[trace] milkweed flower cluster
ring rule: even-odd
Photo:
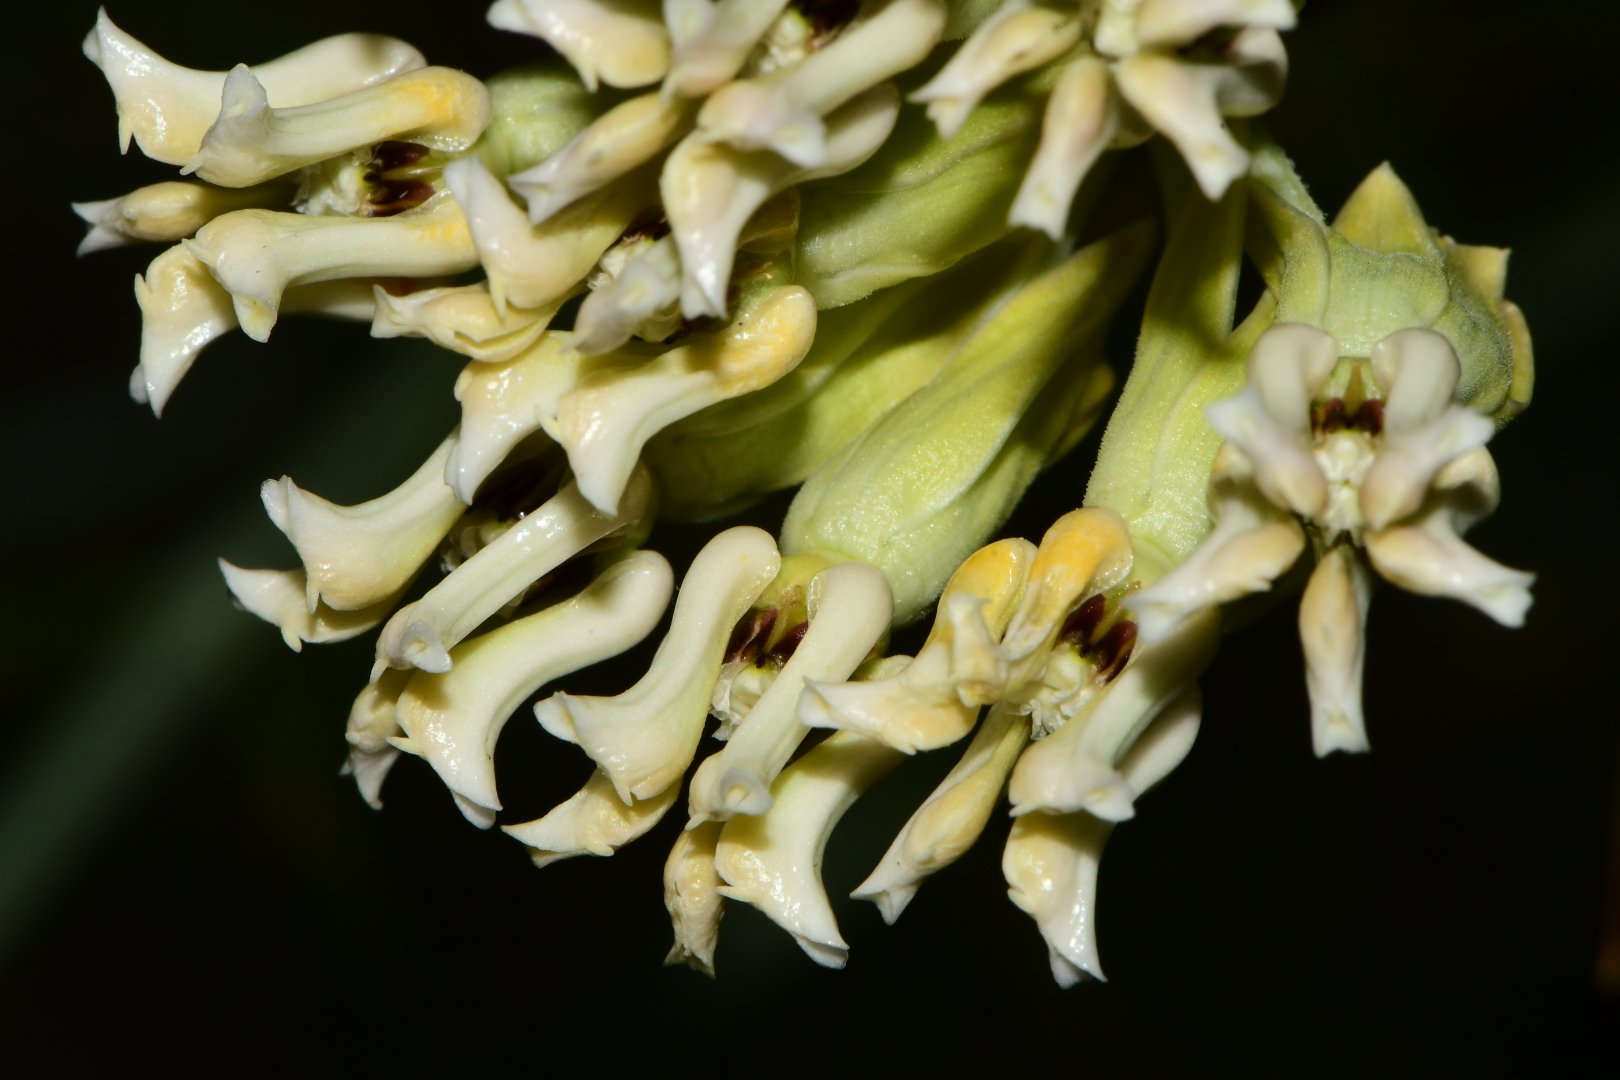
[[[1529,402],[1533,368],[1525,320],[1504,295],[1506,253],[1441,237],[1387,166],[1375,171],[1331,221],[1254,118],[1281,98],[1294,4],[1265,0],[497,0],[488,22],[542,39],[557,55],[482,83],[388,37],[345,34],[269,62],[212,73],[178,68],[101,16],[84,47],[114,89],[122,141],[190,176],[76,208],[92,227],[82,250],[150,240],[172,244],[135,283],[144,321],[132,392],[160,412],[207,343],[234,329],[265,341],[283,311],[368,321],[373,337],[420,336],[461,357],[460,422],[415,473],[371,502],[339,506],[282,477],[262,485],[264,508],[302,563],[297,569],[221,568],[240,606],[276,626],[292,649],[377,631],[374,667],[348,713],[348,768],[373,806],[401,754],[421,758],[477,827],[501,826],[542,865],[576,855],[608,856],[683,806],[663,885],[676,939],[669,959],[711,971],[725,904],[757,906],[823,965],[842,966],[848,951],[819,873],[825,844],[848,808],[910,754],[965,747],[856,892],[895,921],[927,878],[963,855],[1007,798],[1014,819],[1002,861],[1011,899],[1035,920],[1060,984],[1103,975],[1095,941],[1097,868],[1108,834],[1190,750],[1202,716],[1197,680],[1218,649],[1222,604],[1287,584],[1294,564],[1314,562],[1298,608],[1316,752],[1368,749],[1360,692],[1365,616],[1375,581],[1467,602],[1507,626],[1523,622],[1531,576],[1496,564],[1460,538],[1500,498],[1488,438]],[[584,787],[537,820],[508,820],[494,764],[501,729],[536,696],[534,719],[593,763]],[[1030,482],[1047,467],[1074,478],[1075,504],[1036,541],[997,537]],[[569,674],[622,653],[654,632],[674,600],[670,623],[643,677],[615,696],[569,694]],[[660,521],[715,522],[712,537],[680,575],[658,551]],[[773,491],[798,490],[775,533],[723,520]],[[1135,362],[1118,370],[1102,357],[1111,322],[1140,315]],[[1119,390],[1084,497],[1070,450],[1103,416]],[[891,631],[930,619],[913,655],[890,647]],[[1151,269],[1145,309],[1125,312],[1135,282]],[[1245,262],[1264,286],[1237,309]]]

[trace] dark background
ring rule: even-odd
[[[999,870],[1000,820],[973,853],[930,883],[894,929],[854,901],[837,905],[853,959],[842,974],[819,970],[762,917],[734,905],[722,931],[718,982],[659,964],[669,940],[658,878],[679,814],[612,860],[576,859],[536,872],[518,844],[467,827],[424,765],[402,763],[374,814],[339,776],[343,715],[369,664],[370,639],[291,655],[272,629],[230,609],[212,559],[287,566],[291,554],[260,512],[257,482],[285,473],[338,502],[372,497],[408,474],[453,422],[455,359],[424,346],[368,340],[361,329],[283,320],[268,347],[235,335],[211,347],[158,422],[124,393],[139,334],[129,282],[156,248],[72,258],[81,229],[67,202],[110,197],[172,172],[117,152],[111,95],[77,49],[95,5],[77,0],[31,8],[5,42],[9,274],[3,414],[5,751],[0,764],[0,1024],[10,1049],[37,1042],[66,1064],[162,1057],[171,1061],[388,1060],[428,1055],[546,1067],[565,1043],[604,1065],[768,1069],[781,1060],[849,1071],[955,1062],[967,1049],[992,1048],[1010,1067],[1413,1073],[1483,1067],[1568,1075],[1591,1071],[1582,1050],[1615,1047],[1616,992],[1593,989],[1606,874],[1614,907],[1617,746],[1613,647],[1615,254],[1619,243],[1612,119],[1579,120],[1575,110],[1616,100],[1607,37],[1527,5],[1487,14],[1467,1],[1312,3],[1289,43],[1295,78],[1271,125],[1325,205],[1335,207],[1372,166],[1391,159],[1437,226],[1465,241],[1514,247],[1509,286],[1535,333],[1540,379],[1533,408],[1494,442],[1506,500],[1470,538],[1493,558],[1540,574],[1527,627],[1509,633],[1469,609],[1382,590],[1374,606],[1367,695],[1373,754],[1314,760],[1293,619],[1283,611],[1229,642],[1205,684],[1206,726],[1190,758],[1113,838],[1101,878],[1101,950],[1110,983],[1056,990],[1034,925],[1007,902]],[[124,1],[113,17],[173,60],[205,68],[267,58],[332,31],[378,29],[412,40],[434,61],[487,74],[534,54],[535,44],[483,27],[480,3],[139,4]],[[831,843],[826,874],[834,897],[856,884],[949,761],[923,760],[855,808]],[[551,742],[520,712],[502,741],[503,789],[536,814],[573,789],[589,770],[576,750]],[[1075,457],[1042,481],[1010,529],[1031,535],[1078,498],[1087,464]],[[570,684],[613,691],[634,676],[629,665]]]

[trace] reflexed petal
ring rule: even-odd
[[[1286,50],[1279,35],[1267,26],[1253,25],[1238,31],[1225,46],[1220,57],[1223,77],[1215,81],[1217,105],[1224,116],[1241,117],[1260,115],[1276,105],[1282,94],[1288,66]]]
[[[218,114],[227,73],[194,71],[170,63],[113,24],[104,9],[84,43],[84,54],[105,73],[118,105],[121,146],[126,150],[132,134],[146,156],[167,164],[184,165],[193,158]],[[274,107],[294,107],[322,101],[424,66],[425,61],[415,48],[396,39],[366,34],[345,34],[320,41],[272,61],[251,68]]]
[[[586,357],[571,347],[572,335],[565,331],[549,331],[531,347],[509,361],[468,364],[455,384],[455,396],[462,406],[460,438],[446,465],[446,479],[464,502],[470,503],[479,487],[519,443],[540,430],[547,418],[556,416],[559,401],[589,372],[600,366],[634,364],[645,360],[645,356],[612,354],[602,357]]]
[[[1218,200],[1232,182],[1248,171],[1249,155],[1227,130],[1222,114],[1251,115],[1269,108],[1279,97],[1287,59],[1279,38],[1269,28],[1241,31],[1230,47],[1226,63],[1188,63],[1163,54],[1147,53],[1125,57],[1112,68],[1121,95],[1154,127],[1174,142],[1206,197]]]
[[[454,660],[450,651],[504,605],[520,595],[539,578],[600,539],[635,523],[647,508],[652,486],[644,477],[637,477],[630,487],[619,515],[603,515],[586,502],[572,483],[460,565],[420,599],[399,610],[388,622],[378,640],[374,679],[387,667],[417,667],[432,673],[450,672]]]
[[[1131,784],[1121,765],[1140,737],[1161,714],[1186,704],[1185,694],[1213,656],[1218,643],[1218,621],[1211,613],[1189,618],[1157,645],[1136,648],[1124,670],[1061,728],[1025,751],[1012,775],[1008,792],[1016,816],[1035,812],[1063,814],[1083,810],[1106,820],[1122,821],[1134,816],[1134,800],[1143,792]]]
[[[687,318],[723,314],[737,240],[749,218],[774,194],[814,178],[850,170],[874,154],[891,132],[899,113],[899,92],[887,83],[868,91],[827,118],[824,165],[815,169],[802,169],[769,153],[752,153],[707,141],[697,135],[688,136],[671,152],[660,175],[660,194],[680,255],[683,272],[682,309]]]
[[[671,100],[655,93],[630,99],[603,114],[563,148],[534,167],[506,178],[509,186],[527,201],[530,220],[537,225],[580,197],[599,190],[644,163],[673,143],[689,127],[690,107],[686,102]]]
[[[595,92],[599,80],[615,87],[633,88],[653,84],[663,78],[669,66],[669,36],[659,18],[658,0],[496,0],[487,11],[488,23],[495,28],[539,37],[552,46],[574,67],[588,90]]]
[[[238,326],[229,293],[215,281],[205,264],[183,246],[175,246],[157,257],[148,267],[146,273],[135,277],[135,295],[142,314],[140,361],[129,378],[131,397],[149,403],[157,416],[204,346]]]
[[[840,680],[848,677],[887,631],[893,607],[888,585],[880,572],[864,564],[848,563],[830,567],[812,579],[808,593],[809,625],[802,641],[750,712],[735,729],[722,750],[703,761],[692,779],[690,793],[693,822],[764,813],[772,804],[771,785],[809,730],[797,719],[796,706],[805,679]]]
[[[1044,535],[1029,573],[1028,585],[1001,642],[1001,654],[1012,667],[1008,685],[1016,686],[1033,677],[1045,661],[1068,615],[1078,603],[1089,596],[1109,590],[1126,578],[1133,562],[1130,541],[1124,522],[1113,511],[1099,508],[1086,508],[1069,512],[1052,525]]]
[[[239,326],[230,294],[215,280],[205,265],[184,246],[175,246],[156,258],[135,281],[135,295],[142,312],[140,361],[130,375],[130,394],[135,400],[149,402],[155,415],[161,415],[171,395],[205,346]],[[283,298],[282,306],[285,311],[354,320],[371,319],[373,310],[373,285],[369,280],[324,282],[290,288]]]
[[[940,0],[889,0],[869,16],[850,25],[840,35],[799,62],[759,78],[731,82],[712,93],[698,115],[699,137],[728,143],[742,150],[772,150],[802,168],[823,169],[835,160],[824,116],[922,61],[940,37],[946,12]]]
[[[1297,20],[1292,0],[1143,0],[1137,11],[1135,33],[1141,47],[1188,45],[1210,31],[1220,27],[1245,26],[1267,27],[1278,30],[1293,29]]]
[[[767,31],[788,5],[785,0],[664,0],[664,16],[674,43],[674,54],[661,92],[667,96],[703,97],[734,78]]]
[[[508,305],[524,308],[543,308],[555,304],[583,288],[586,275],[651,199],[640,184],[623,183],[577,202],[536,228],[513,201],[503,184],[474,156],[451,162],[444,170],[444,180],[463,208],[497,312],[504,315]]]
[[[479,260],[464,217],[453,200],[443,199],[415,211],[384,218],[317,217],[260,210],[237,211],[216,218],[183,247],[210,269],[217,280],[231,293],[236,315],[245,333],[259,341],[266,340],[276,320],[284,291],[291,285],[363,277],[436,277],[471,270]]]
[[[615,350],[634,336],[660,341],[680,325],[681,265],[673,237],[667,235],[635,252],[613,278],[598,285],[586,296],[576,316],[574,345],[582,354],[597,355]]]
[[[1495,466],[1488,452],[1480,448],[1457,459],[1437,476],[1430,500],[1416,517],[1401,525],[1380,530],[1368,530],[1364,538],[1368,556],[1379,574],[1398,586],[1418,594],[1450,597],[1470,604],[1504,626],[1520,627],[1531,602],[1529,590],[1535,575],[1506,567],[1483,555],[1461,538],[1460,533],[1496,505],[1498,484]]]
[[[476,361],[494,364],[507,362],[530,347],[547,328],[560,305],[531,309],[508,306],[504,313],[496,310],[487,281],[468,285],[423,289],[398,296],[379,286],[375,291],[376,306],[370,334],[377,338],[419,336]]]
[[[617,848],[641,836],[658,823],[678,798],[679,789],[676,785],[648,799],[627,804],[620,800],[610,779],[600,770],[596,770],[580,791],[537,820],[503,827],[502,831],[530,847],[533,863],[540,868],[562,859],[580,855],[611,856]]]
[[[509,717],[527,697],[553,679],[615,655],[635,644],[656,626],[669,597],[673,576],[665,559],[653,552],[641,551],[611,566],[577,596],[467,641],[452,650],[446,674],[414,673],[400,698],[396,718],[405,735],[390,740],[391,745],[426,758],[450,790],[480,808],[500,810],[492,759],[497,739]]]
[[[1101,854],[1113,825],[1086,812],[1059,815],[1035,814],[1016,818],[1002,860],[1012,902],[1032,916],[1046,941],[1053,975],[1060,986],[1069,987],[1087,976],[1104,979],[1096,946],[1096,881]],[[1198,730],[1200,710],[1196,689],[1191,687],[1142,738],[1122,766],[1125,783],[1143,793],[1174,769],[1190,750]]]
[[[319,601],[341,611],[368,607],[403,590],[432,555],[466,507],[443,480],[445,464],[457,441],[452,433],[408,480],[386,495],[355,506],[339,506],[299,488],[289,477],[264,482],[260,494],[271,520],[296,547],[308,577],[310,607]]]
[[[962,757],[902,829],[874,871],[851,893],[854,898],[874,901],[886,922],[894,923],[917,892],[923,879],[958,860],[980,836],[1000,796],[1007,778],[1029,738],[1029,725],[1025,718],[999,708],[991,710]]]
[[[677,788],[697,749],[709,711],[710,699],[732,629],[777,574],[781,564],[773,539],[761,529],[743,526],[721,532],[698,553],[682,582],[669,631],[643,677],[632,688],[614,697],[585,697],[559,693],[536,705],[536,718],[551,734],[579,745],[610,780],[620,800],[646,799]]]
[[[260,570],[239,568],[221,558],[219,567],[234,598],[243,609],[278,627],[287,645],[295,652],[301,651],[303,642],[321,644],[348,640],[373,628],[385,618],[398,600],[398,594],[386,597],[372,606],[356,610],[339,611],[320,603],[312,611],[307,602],[308,586],[302,570]]]
[[[980,705],[999,696],[1006,679],[1006,665],[995,649],[1030,573],[1036,547],[1021,539],[1009,539],[982,548],[962,564],[941,595],[932,632],[914,660],[892,678],[842,683],[808,682],[798,704],[799,719],[810,726],[839,728],[863,733],[907,754],[951,744],[970,732]]]
[[[1264,333],[1247,356],[1247,386],[1236,395],[1209,406],[1205,411],[1211,425],[1250,459],[1259,489],[1277,505],[1310,518],[1319,514],[1327,507],[1327,482],[1310,449],[1310,402],[1330,373],[1338,358],[1338,344],[1332,337],[1315,328],[1299,324],[1278,324]]]
[[[1064,66],[1048,101],[1043,118],[1041,141],[1009,212],[1009,223],[1040,229],[1056,240],[1063,234],[1076,192],[1095,161],[1109,145],[1118,129],[1118,113],[1106,64],[1095,57],[1083,57]]]
[[[1305,534],[1298,521],[1266,500],[1254,485],[1252,469],[1246,456],[1228,445],[1219,452],[1211,474],[1209,504],[1216,526],[1194,552],[1157,581],[1130,599],[1143,643],[1162,641],[1186,615],[1266,590],[1297,560],[1305,545]]]
[[[855,800],[902,759],[899,753],[862,735],[839,731],[781,772],[772,786],[770,807],[761,815],[732,817],[722,828],[716,856],[716,868],[726,884],[719,890],[724,896],[752,904],[793,935],[797,943],[818,965],[843,968],[849,949],[841,937],[819,873],[826,843],[839,820]]]
[[[1008,0],[987,20],[981,24],[931,80],[908,97],[910,101],[927,104],[927,115],[936,123],[942,138],[952,138],[967,116],[985,95],[1016,75],[1038,67],[1062,55],[1080,40],[1081,22],[1077,9],[1057,10],[1024,0]]]
[[[168,181],[146,186],[117,199],[72,204],[75,212],[92,227],[76,250],[78,255],[138,242],[174,242],[190,236],[215,217],[237,209],[274,207],[290,202],[294,190],[288,185],[274,184],[236,190],[180,181]]]
[[[1298,623],[1306,665],[1306,680],[1311,703],[1313,744],[1316,756],[1323,757],[1336,750],[1358,753],[1369,749],[1362,706],[1362,683],[1367,613],[1371,595],[1370,573],[1360,554],[1343,544],[1335,546],[1322,557],[1306,586],[1299,609]]]
[[[762,288],[743,303],[742,313],[727,326],[689,337],[681,347],[661,352],[638,342],[609,353],[588,357],[573,346],[578,337],[562,330],[545,333],[534,346],[506,363],[472,363],[463,371],[454,391],[462,404],[461,438],[447,465],[447,479],[466,501],[517,444],[542,428],[567,448],[582,488],[604,502],[617,497],[627,470],[633,467],[644,442],[666,425],[714,403],[756,390],[791,370],[808,347],[816,313],[802,290]],[[598,410],[612,410],[598,423]]]
[[[710,405],[765,387],[795,367],[811,347],[816,320],[815,303],[803,288],[792,286],[770,292],[755,304],[742,306],[736,319],[722,332],[702,337],[634,367],[601,367],[586,376],[559,401],[555,418],[544,421],[547,432],[565,449],[582,494],[600,509],[610,512],[616,507],[647,440],[663,428]]]
[[[364,687],[352,703],[346,726],[346,738],[351,748],[341,773],[353,776],[363,798],[374,809],[381,809],[380,789],[401,752],[389,743],[390,738],[403,734],[396,721],[398,699],[409,679],[408,672],[390,671],[381,679]]]
[[[1165,56],[1149,54],[1128,57],[1114,66],[1115,81],[1123,97],[1156,129],[1165,133],[1180,150],[1207,198],[1219,199],[1232,182],[1247,171],[1249,156],[1228,132],[1215,103],[1216,85],[1223,73],[1218,67],[1185,64]]]
[[[722,827],[722,822],[707,822],[687,828],[679,835],[666,862],[663,875],[664,903],[671,917],[675,941],[664,963],[668,965],[685,963],[709,975],[714,976],[714,957],[724,898],[720,891],[723,884],[715,867],[715,858]]]
[[[1087,977],[1104,979],[1096,944],[1095,916],[1097,875],[1101,854],[1113,825],[1083,812],[1059,816],[1043,814],[1015,818],[1001,863],[1012,902],[1034,919],[1048,946],[1052,975],[1060,986],[1067,988]]]
[[[208,130],[197,153],[183,171],[226,187],[247,187],[344,153],[391,139],[404,139],[439,150],[456,152],[470,148],[490,119],[489,93],[481,82],[465,73],[438,66],[414,70],[349,93],[307,105],[279,108],[270,105],[265,88],[246,65],[237,65],[225,79],[218,118]]]
[[[1363,481],[1358,502],[1368,527],[1380,529],[1417,511],[1441,467],[1461,456],[1486,444],[1496,427],[1488,418],[1451,402],[1462,371],[1455,352],[1445,337],[1430,330],[1408,329],[1386,337],[1374,347],[1371,359],[1376,377],[1384,390],[1383,434],[1378,452]]]

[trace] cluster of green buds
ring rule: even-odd
[[[420,336],[463,358],[459,423],[411,477],[371,502],[339,506],[282,477],[262,485],[264,509],[298,554],[298,569],[221,568],[239,605],[277,627],[291,649],[377,631],[374,668],[348,714],[348,770],[372,805],[402,753],[436,771],[467,820],[525,844],[536,864],[613,851],[653,829],[686,796],[663,884],[679,961],[711,972],[725,903],[753,904],[823,964],[842,967],[848,952],[819,872],[827,839],[850,806],[910,754],[966,746],[856,893],[894,921],[927,877],[962,856],[1007,797],[1014,819],[1002,862],[1012,900],[1036,921],[1060,984],[1102,975],[1095,938],[1097,865],[1110,830],[1190,751],[1202,715],[1197,680],[1218,650],[1222,604],[1286,587],[1308,543],[1314,560],[1299,611],[1317,753],[1368,748],[1360,701],[1363,629],[1375,575],[1414,592],[1459,598],[1508,626],[1523,621],[1531,576],[1493,563],[1460,538],[1499,498],[1488,437],[1529,402],[1533,367],[1523,317],[1502,295],[1507,254],[1438,236],[1388,167],[1375,171],[1330,223],[1254,117],[1279,101],[1296,4],[1283,0],[496,0],[489,23],[542,39],[557,55],[482,83],[390,38],[346,34],[264,64],[206,73],[173,66],[101,15],[84,48],[114,89],[122,140],[191,176],[77,208],[92,227],[82,251],[138,240],[173,243],[135,283],[144,321],[132,392],[160,412],[201,349],[235,327],[262,342],[283,310],[367,321],[374,337]],[[583,788],[537,820],[505,819],[494,757],[506,722],[540,694],[533,716],[592,763]],[[1069,453],[1116,399],[1108,331],[1152,267],[1137,345],[1081,503],[1034,541],[997,535],[1042,469],[1081,479]],[[566,676],[631,649],[662,624],[671,620],[643,678],[613,697],[568,694]],[[717,523],[681,577],[658,551],[660,522]],[[778,531],[723,522],[772,493],[798,488]],[[1264,285],[1237,310],[1246,262]],[[915,653],[894,650],[890,634],[917,625]]]

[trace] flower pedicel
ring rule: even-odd
[[[188,176],[75,208],[92,225],[81,252],[140,241],[172,244],[135,283],[144,322],[132,393],[161,413],[203,347],[235,327],[263,342],[284,311],[358,319],[377,337],[421,336],[462,357],[460,422],[416,473],[374,501],[340,507],[283,478],[264,483],[264,506],[303,564],[287,571],[220,566],[240,606],[277,626],[292,649],[379,629],[375,667],[348,714],[348,768],[373,806],[401,753],[425,759],[475,826],[500,825],[542,864],[579,854],[610,855],[686,802],[663,882],[676,940],[669,959],[711,972],[725,903],[756,905],[821,964],[842,967],[849,953],[820,877],[821,852],[846,809],[909,755],[962,745],[959,759],[855,893],[895,921],[926,879],[973,845],[1006,793],[1015,819],[1002,862],[1012,900],[1035,920],[1060,984],[1103,975],[1096,944],[1096,874],[1106,836],[1189,751],[1201,720],[1198,678],[1217,652],[1223,603],[1272,589],[1301,559],[1314,562],[1298,608],[1316,752],[1368,749],[1360,692],[1365,616],[1377,580],[1469,603],[1506,626],[1523,623],[1531,576],[1496,564],[1460,539],[1500,498],[1488,438],[1529,402],[1534,370],[1523,316],[1503,296],[1507,254],[1438,236],[1387,165],[1374,172],[1330,223],[1254,117],[1280,100],[1296,6],[1284,0],[799,0],[499,0],[489,23],[545,40],[560,57],[480,83],[391,38],[344,34],[264,64],[201,73],[172,65],[101,15],[84,48],[114,89],[121,140]],[[1081,505],[1039,539],[995,538],[1038,471],[1076,469],[1066,454],[1102,417],[1118,380],[1102,345],[1144,267],[1155,265],[1131,363]],[[505,821],[493,760],[500,730],[538,692],[535,719],[594,763],[583,788],[537,820]],[[673,596],[673,619],[644,676],[614,697],[569,694],[568,673],[619,654],[654,631]],[[718,522],[681,579],[658,551],[658,521]],[[780,531],[718,523],[766,494],[798,487]],[[1251,310],[1237,311],[1239,270],[1249,260],[1265,284]],[[890,634],[930,617],[913,656],[890,648]],[[1156,182],[1164,210],[1153,216],[1129,189]]]

